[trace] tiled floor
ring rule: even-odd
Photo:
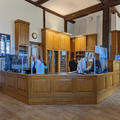
[[[120,90],[117,92],[109,97],[101,103],[97,105],[27,105],[16,100],[12,98],[0,93],[0,120],[120,120]]]

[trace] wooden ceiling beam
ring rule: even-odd
[[[92,13],[97,12],[103,9],[103,5],[101,3],[96,5],[95,5],[82,10],[76,12],[65,16],[65,20],[71,20],[75,19],[88,15]]]
[[[118,17],[120,17],[120,13],[117,9],[116,7],[111,7],[111,11],[113,14],[117,13]],[[100,0],[100,1],[103,5],[107,2],[109,1],[105,0]]]
[[[40,4],[45,4],[43,3],[50,1],[48,0],[39,0],[35,3],[42,5]]]
[[[113,7],[117,5],[120,5],[120,0],[105,0],[105,7]]]
[[[41,7],[39,8],[43,9],[48,12],[60,17],[64,18],[64,16],[57,13],[49,9],[42,6],[36,2],[34,2],[31,0],[24,0],[36,6],[37,7]]]
[[[102,2],[98,4],[87,8],[73,13],[65,16],[65,20],[73,20],[87,15],[100,11],[107,7],[113,7],[120,4],[120,0],[99,0]]]
[[[37,7],[38,7],[52,14],[62,18],[64,19],[64,16],[53,11],[47,8],[42,6],[36,2],[34,2],[31,0],[24,0],[36,6]],[[72,20],[68,20],[68,22],[72,23],[72,24],[76,22]]]

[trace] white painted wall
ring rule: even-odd
[[[116,29],[119,30],[120,30],[120,16],[119,18],[116,14]],[[120,5],[116,6],[116,7],[120,14]]]
[[[49,13],[50,12],[46,12],[46,27],[49,28],[59,31],[64,32],[64,19],[62,18]]]
[[[36,32],[38,34],[38,38],[37,41],[41,42],[41,31],[40,31],[43,26],[43,21],[42,16],[43,18],[42,14],[43,16],[42,11],[43,13],[42,9],[40,9],[28,3],[23,0],[0,0],[0,16],[1,14],[0,19],[0,33],[4,33],[12,35],[11,36],[11,53],[14,53],[15,44],[14,31],[14,21],[17,19],[19,19],[27,21],[31,23],[30,26],[30,39],[32,42],[32,38],[31,36],[32,32]]]
[[[73,36],[77,36],[81,35],[92,34],[96,33],[97,35],[97,45],[102,45],[102,40],[103,34],[102,36],[102,31],[103,27],[102,29],[103,23],[103,12],[102,11],[98,12],[97,12],[81,18],[74,20],[77,22],[71,26],[73,26],[70,32],[70,29],[68,32],[72,33]],[[116,14],[112,14],[111,19],[111,28],[112,32],[114,30],[120,30],[120,20],[119,16],[118,18]]]
[[[67,32],[71,34],[73,33],[73,24],[69,22],[67,22]]]
[[[112,31],[116,30],[116,14],[112,14],[111,17],[111,29]]]
[[[116,30],[120,30],[120,16],[119,18],[116,14]]]
[[[102,11],[92,14],[89,15],[75,20],[76,22],[77,23],[73,24],[73,30],[71,31],[74,37],[75,36],[84,35],[88,34],[92,34],[97,33],[98,37],[97,45],[98,43],[98,45],[102,45],[102,26],[103,12]]]
[[[73,24],[73,36],[79,35],[83,34],[81,35],[86,34],[87,28],[87,20],[85,17],[81,18],[80,18],[74,21],[77,23]]]
[[[36,32],[38,35],[38,40],[37,38],[36,42],[41,42],[41,28],[43,28],[43,11],[42,9],[35,6],[29,3],[24,0],[0,0],[0,33],[4,33],[12,35],[11,36],[11,53],[14,53],[15,51],[14,47],[15,48],[14,27],[14,21],[17,19],[19,19],[30,22],[30,41],[34,41],[33,40],[31,36],[32,32]],[[64,23],[63,19],[49,13],[45,14],[47,15],[46,20],[47,18],[46,25],[47,23],[46,27],[61,31],[65,30],[64,29]]]

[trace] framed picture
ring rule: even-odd
[[[0,33],[0,57],[4,57],[6,54],[10,54],[10,41],[11,43],[10,39],[10,35],[8,34],[7,34]]]

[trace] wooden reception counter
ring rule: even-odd
[[[0,75],[0,79],[2,86],[1,91],[6,94],[15,98],[25,103],[30,104],[95,104],[100,102],[113,93],[117,90],[119,89],[119,85],[120,81],[119,76],[120,76],[120,72],[112,72],[103,74],[93,75],[89,75],[69,74],[58,74],[38,75],[31,75],[14,73],[6,72],[2,72],[1,70]]]

